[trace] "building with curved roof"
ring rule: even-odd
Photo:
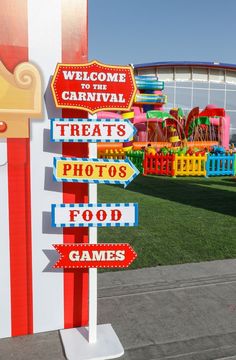
[[[136,75],[148,75],[155,76],[160,80],[165,82],[165,88],[163,92],[167,95],[168,101],[165,107],[168,110],[174,107],[182,107],[185,112],[189,111],[196,106],[203,108],[208,104],[214,104],[220,107],[224,107],[231,119],[231,140],[236,142],[236,65],[224,63],[210,62],[174,61],[176,62],[158,62],[139,64],[133,65],[134,69]]]

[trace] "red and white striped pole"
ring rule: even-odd
[[[0,185],[4,201],[1,201],[1,210],[4,214],[0,221],[1,231],[3,228],[1,243],[1,255],[4,259],[3,265],[5,270],[1,269],[0,288],[0,316],[3,320],[0,327],[0,336],[3,337],[33,333],[32,283],[31,219],[30,184],[30,139],[11,139],[1,140],[1,151],[6,157],[3,162],[7,163],[0,168],[0,177],[2,181]],[[0,0],[1,10],[0,15],[0,21],[2,30],[0,36],[0,60],[11,73],[20,62],[28,61],[28,37],[27,4],[27,0]],[[15,119],[17,127],[17,114]]]
[[[0,223],[1,233],[0,252],[5,261],[1,261],[0,270],[0,337],[6,337],[64,328],[88,325],[88,270],[82,270],[74,272],[55,273],[45,270],[49,262],[43,250],[52,247],[53,242],[88,242],[88,233],[87,229],[65,230],[63,234],[52,232],[50,225],[50,211],[51,203],[74,202],[88,202],[88,185],[84,184],[53,184],[51,173],[53,154],[61,153],[68,156],[88,156],[88,146],[84,144],[63,144],[62,150],[59,146],[54,150],[49,138],[49,120],[48,107],[59,114],[54,105],[51,99],[44,109],[44,120],[35,122],[30,119],[30,139],[21,138],[1,139],[0,144],[0,193],[1,197],[0,210]],[[20,62],[31,61],[39,68],[44,86],[43,93],[47,90],[48,84],[58,62],[87,62],[87,0],[59,0],[0,0],[1,10],[0,19],[3,30],[0,35],[0,60],[11,73]],[[85,117],[85,112],[64,110],[62,116]],[[16,110],[16,127],[18,126]]]
[[[62,0],[62,63],[86,63],[88,59],[87,3],[87,0],[69,0]],[[75,271],[73,272],[64,270],[64,292],[66,301],[64,306],[65,312],[65,328],[70,327],[72,323],[74,327],[87,325],[88,321],[88,270]],[[88,185],[76,183],[63,183],[63,203],[84,203],[88,202]],[[88,157],[88,145],[85,143],[63,143],[62,148],[62,156],[69,157]],[[88,242],[88,228],[63,229],[63,237],[64,243],[73,243]],[[87,117],[87,113],[80,110],[62,109],[62,117],[83,118]],[[71,298],[66,296],[67,292],[71,294]]]

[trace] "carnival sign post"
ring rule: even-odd
[[[127,142],[133,139],[136,130],[129,120],[114,118],[97,119],[95,115],[90,114],[89,119],[65,118],[57,118],[51,119],[51,141],[72,143],[85,142],[89,143],[89,158],[55,157],[53,163],[53,176],[55,181],[60,182],[89,183],[89,203],[75,204],[52,204],[52,226],[65,228],[80,227],[89,227],[89,244],[53,244],[60,257],[53,266],[54,268],[73,269],[89,268],[89,316],[88,341],[74,329],[61,330],[61,335],[65,350],[68,359],[88,360],[109,359],[116,358],[124,354],[124,350],[110,324],[102,325],[97,325],[97,268],[126,268],[134,261],[137,255],[130,245],[125,243],[97,243],[97,227],[122,227],[138,225],[138,204],[126,203],[97,203],[97,184],[121,184],[125,187],[140,173],[129,159],[120,160],[112,159],[97,159],[97,142]],[[106,65],[94,60],[87,64],[58,64],[51,83],[51,88],[55,104],[59,108],[87,110],[91,114],[102,110],[115,111],[130,111],[136,91],[133,69],[129,66],[120,66]],[[87,329],[83,328],[81,334]]]

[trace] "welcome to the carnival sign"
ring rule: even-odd
[[[52,92],[56,106],[62,108],[73,108],[86,110],[91,113],[95,113],[101,110],[129,110],[133,102],[136,91],[135,79],[134,79],[132,67],[128,66],[115,66],[102,64],[97,61],[93,61],[86,64],[58,64],[51,84]]]

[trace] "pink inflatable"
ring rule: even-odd
[[[210,118],[211,125],[212,124],[218,126],[218,139],[220,139],[220,145],[224,147],[227,151],[229,149],[230,129],[230,118],[226,113],[224,117],[216,118],[218,117]],[[214,109],[218,108],[217,106],[213,104],[208,104],[205,109]]]
[[[121,115],[117,113],[111,112],[101,111],[103,112],[98,112],[97,115],[97,119],[113,119],[117,118],[122,119],[122,116]]]

